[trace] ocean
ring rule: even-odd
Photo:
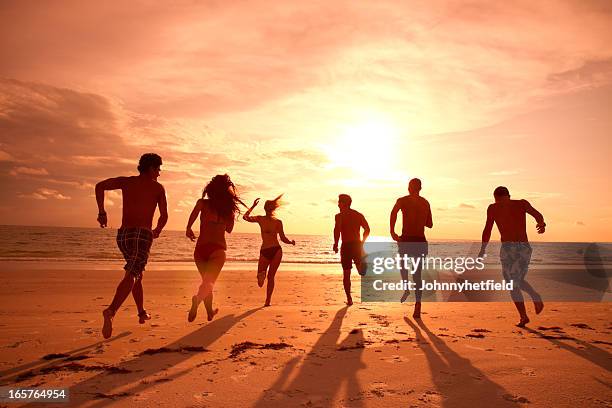
[[[13,226],[0,226],[0,261],[27,261],[100,262],[121,260],[121,255],[115,244],[116,229],[55,227]],[[554,243],[539,242],[531,243],[533,250],[531,264],[550,267],[567,266],[583,266],[587,264],[606,266],[612,265],[612,243],[604,243]],[[339,262],[339,255],[332,251],[333,239],[332,235],[299,235],[291,234],[291,239],[296,239],[296,246],[283,245],[283,262],[311,264],[330,264]],[[195,244],[188,239],[182,231],[164,231],[161,237],[154,241],[150,256],[150,262],[165,263],[193,262],[193,252]],[[234,262],[254,262],[258,260],[261,241],[259,234],[253,233],[232,233],[227,236],[227,260]],[[480,246],[480,242],[467,242],[431,241],[429,254],[444,256],[476,256]],[[487,263],[498,263],[496,243],[492,243]],[[385,238],[370,237],[369,241],[385,240]]]

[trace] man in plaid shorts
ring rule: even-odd
[[[121,189],[123,198],[122,224],[117,234],[117,244],[125,259],[125,275],[117,287],[115,295],[109,307],[103,311],[104,322],[102,332],[104,338],[109,338],[112,334],[112,322],[115,314],[127,297],[132,294],[138,310],[139,322],[142,324],[152,316],[144,310],[143,301],[142,274],[148,259],[149,251],[153,240],[159,236],[168,219],[165,191],[162,185],[157,181],[162,163],[161,157],[153,153],[146,153],[140,159],[138,167],[139,176],[110,178],[96,184],[95,191],[99,212],[97,220],[102,228],[107,227],[107,215],[104,209],[104,191],[109,190],[116,190]],[[160,214],[156,228],[152,229],[153,217],[158,206]]]
[[[539,234],[544,233],[546,225],[542,214],[538,211],[526,200],[512,200],[509,191],[505,186],[499,186],[494,191],[495,203],[488,206],[486,223],[482,235],[482,245],[478,257],[483,258],[487,245],[490,239],[494,222],[499,229],[501,241],[500,258],[504,280],[514,284],[510,294],[520,316],[518,327],[525,327],[529,320],[524,303],[524,298],[521,291],[528,293],[533,301],[536,314],[542,313],[544,304],[540,295],[529,283],[525,278],[527,273],[532,253],[532,249],[528,241],[526,226],[526,214],[531,215],[537,222],[536,229]]]

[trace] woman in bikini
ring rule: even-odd
[[[194,260],[202,278],[202,282],[196,295],[192,296],[192,305],[188,315],[188,321],[191,322],[195,320],[200,302],[204,302],[209,322],[218,312],[218,308],[213,309],[212,305],[213,299],[213,287],[226,260],[225,249],[226,251],[225,233],[232,233],[235,217],[239,212],[238,203],[244,205],[237,196],[234,185],[228,175],[216,175],[205,187],[201,198],[197,202],[189,218],[186,230],[186,236],[195,242],[196,237],[191,227],[200,214],[200,232],[194,253]]]
[[[262,243],[258,265],[257,279],[259,287],[262,287],[267,275],[268,282],[267,285],[267,293],[264,307],[270,306],[271,298],[274,288],[274,279],[282,258],[282,249],[279,244],[277,236],[280,236],[281,241],[287,244],[295,245],[295,241],[287,238],[284,233],[282,221],[278,219],[274,216],[274,212],[280,205],[279,201],[282,196],[282,194],[273,200],[266,201],[264,205],[266,216],[250,216],[251,212],[258,204],[259,198],[256,199],[253,204],[244,215],[243,219],[249,222],[258,223],[261,229]]]

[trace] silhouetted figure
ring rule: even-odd
[[[192,305],[188,315],[188,321],[191,322],[195,320],[200,302],[204,303],[207,313],[208,321],[211,321],[218,312],[218,308],[212,309],[214,285],[226,260],[226,248],[225,233],[231,233],[234,226],[235,217],[239,212],[238,203],[242,203],[236,194],[235,187],[229,176],[227,174],[214,176],[203,190],[202,198],[197,201],[190,215],[186,229],[186,236],[195,242],[196,237],[191,227],[200,214],[200,232],[194,252],[194,260],[202,278],[202,282],[197,293],[192,298]]]
[[[493,223],[497,225],[501,237],[500,258],[504,280],[513,282],[513,288],[511,292],[511,296],[520,315],[520,321],[516,326],[523,327],[529,322],[521,290],[527,292],[533,299],[536,314],[540,313],[544,307],[541,297],[525,279],[532,253],[532,249],[528,241],[526,226],[526,214],[533,216],[537,222],[536,228],[538,233],[544,233],[546,224],[542,215],[525,200],[511,200],[509,191],[506,187],[500,186],[494,190],[495,203],[490,205],[487,210],[487,220],[482,235],[482,244],[479,257],[483,257],[488,243],[490,239]]]
[[[153,153],[148,153],[141,156],[138,167],[139,176],[110,178],[100,182],[95,186],[95,193],[99,211],[97,220],[102,228],[107,227],[107,215],[104,208],[104,191],[121,189],[123,198],[122,223],[117,235],[117,244],[125,259],[126,263],[124,267],[125,273],[124,277],[117,287],[115,295],[110,305],[103,312],[104,322],[102,332],[104,338],[109,338],[112,334],[112,323],[114,316],[131,291],[137,307],[139,320],[141,324],[152,317],[144,310],[143,301],[142,274],[146,265],[153,240],[159,236],[168,219],[165,191],[163,187],[157,180],[160,175],[161,157]],[[152,224],[154,213],[159,206],[160,215],[156,228],[152,230]]]
[[[352,305],[350,273],[354,262],[359,275],[364,275],[366,270],[367,265],[363,260],[364,253],[363,246],[370,232],[369,226],[364,216],[356,210],[350,208],[352,201],[351,197],[346,194],[339,194],[338,205],[340,212],[335,216],[334,239],[333,251],[337,254],[339,238],[342,238],[342,243],[340,251],[342,270],[343,268],[343,284],[347,299],[347,305]],[[361,228],[365,230],[361,239]]]
[[[244,215],[243,219],[249,222],[258,223],[261,230],[262,242],[258,264],[257,279],[259,287],[262,287],[267,275],[268,280],[267,285],[265,307],[270,306],[271,299],[275,284],[275,275],[282,259],[282,250],[277,237],[280,236],[281,241],[287,244],[295,245],[295,241],[287,238],[284,232],[282,221],[275,217],[275,211],[280,205],[281,194],[273,200],[267,200],[264,205],[266,216],[250,216],[251,213],[258,203],[260,199],[254,200],[253,204]]]
[[[417,178],[410,179],[408,188],[409,194],[397,200],[390,214],[390,234],[393,239],[398,242],[398,249],[402,256],[406,255],[413,258],[423,257],[428,254],[428,244],[425,235],[425,227],[429,228],[433,227],[432,215],[429,202],[424,198],[420,196],[422,185],[421,180]],[[413,275],[413,280],[416,284],[415,295],[415,305],[413,315],[414,318],[420,319],[422,291],[420,290],[421,284],[422,263],[419,263]],[[402,233],[399,237],[395,232],[395,227],[397,215],[400,210],[402,211]],[[408,271],[402,267],[400,270],[402,280],[408,281]],[[401,302],[405,301],[410,293],[407,289],[402,296]]]

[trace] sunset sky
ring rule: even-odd
[[[162,6],[161,2],[1,2],[0,13],[0,224],[97,226],[93,184],[106,177],[135,174],[139,155],[153,150],[164,158],[161,178],[169,197],[170,229],[183,229],[190,211],[206,182],[215,174],[227,172],[234,179],[245,202],[285,194],[286,205],[278,211],[288,233],[331,233],[338,193],[352,194],[354,206],[369,219],[374,235],[388,235],[388,215],[397,197],[406,194],[410,177],[423,179],[423,194],[431,203],[435,228],[427,235],[433,239],[479,239],[494,187],[506,184],[514,198],[526,198],[544,214],[549,228],[545,236],[535,236],[535,223],[529,223],[530,239],[554,241],[612,241],[612,195],[610,187],[612,141],[612,2],[606,1],[431,2],[345,1],[298,2],[184,1]],[[111,226],[120,225],[120,192],[106,195]],[[256,231],[255,227],[240,221],[236,231]]]

